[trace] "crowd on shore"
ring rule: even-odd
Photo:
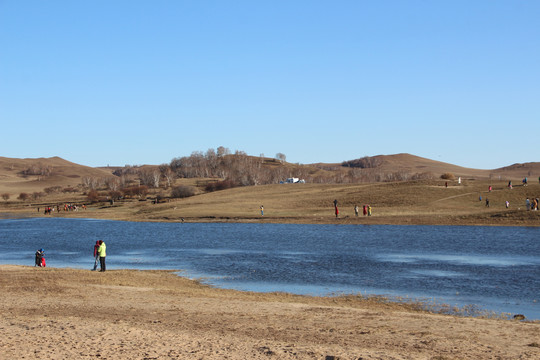
[[[44,209],[44,214],[47,215],[51,215],[56,210],[59,214],[63,208],[63,212],[77,211],[80,209],[86,210],[86,208],[87,208],[85,204],[80,205],[68,203],[64,203],[63,206],[59,204],[55,206],[46,206]],[[37,209],[37,213],[41,212],[41,208],[39,206]]]

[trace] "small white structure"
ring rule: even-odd
[[[301,183],[305,183],[305,180],[303,179],[296,178],[294,177],[290,177],[292,178],[288,178],[284,181],[280,181],[280,184],[286,184]]]

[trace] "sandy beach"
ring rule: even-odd
[[[388,303],[355,297],[333,298],[308,297],[279,293],[264,294],[217,289],[181,277],[170,271],[113,270],[102,273],[83,270],[0,265],[0,282],[2,290],[0,330],[4,336],[0,337],[0,359],[162,359],[175,358],[198,359],[540,359],[540,323],[511,320],[471,318],[427,313],[405,304]]]

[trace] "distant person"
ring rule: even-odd
[[[334,207],[337,207],[338,202],[336,198],[333,202],[334,203]]]
[[[479,196],[479,200],[481,203],[482,199],[482,197],[480,194]]]
[[[488,192],[491,192],[492,190],[492,188],[491,184],[488,188]]]
[[[262,204],[260,207],[261,216],[264,216],[264,207]]]
[[[505,205],[508,210],[509,206],[509,201],[507,200],[506,199],[505,204]]]
[[[335,206],[335,215],[337,219],[339,215],[339,210],[336,204]]]
[[[359,213],[359,209],[357,205],[355,205],[354,208],[355,216],[358,217]]]
[[[526,207],[527,211],[529,211],[531,206],[531,204],[529,199],[527,196],[526,201]]]
[[[367,212],[368,216],[371,216],[372,214],[372,208],[369,204],[367,207]]]
[[[99,241],[99,246],[98,251],[100,262],[100,272],[102,272],[106,271],[106,265],[105,261],[106,257],[106,245],[104,241],[100,240]]]
[[[447,189],[448,185],[448,182],[445,182],[445,186]]]
[[[489,207],[489,200],[487,197],[485,201],[485,206],[488,207]]]
[[[511,189],[512,189],[512,181],[509,181],[508,184],[508,188]]]
[[[93,270],[94,272],[97,268],[98,264],[100,261],[100,257],[98,251],[100,245],[100,241],[98,240],[97,240],[95,245],[94,246],[94,258],[95,260]]]
[[[538,201],[537,199],[533,199],[532,202],[532,207],[531,205],[532,210],[536,211],[537,209],[538,211]]]
[[[44,250],[42,247],[41,249],[37,250],[35,254],[35,266],[42,267],[44,267],[45,260],[44,262],[45,255]]]
[[[363,205],[363,215],[366,216],[367,214],[367,205]]]
[[[527,177],[526,177],[522,180],[523,186],[527,186],[527,181],[528,183]]]

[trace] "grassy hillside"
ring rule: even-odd
[[[114,203],[100,202],[89,204],[82,188],[75,193],[56,192],[39,199],[23,201],[15,199],[20,191],[41,191],[48,186],[77,187],[83,176],[107,177],[112,175],[110,168],[95,169],[71,163],[60,158],[40,159],[16,159],[0,158],[0,193],[8,192],[12,195],[8,201],[0,200],[0,212],[15,214],[19,216],[44,216],[36,212],[37,207],[67,202],[88,203],[87,211],[56,213],[52,216],[106,218],[113,219],[159,221],[215,221],[329,223],[352,224],[360,223],[373,224],[452,224],[527,225],[540,226],[540,212],[524,211],[525,199],[540,197],[539,163],[519,164],[496,170],[483,170],[467,169],[405,154],[381,157],[378,163],[378,171],[403,171],[430,172],[436,174],[450,172],[463,178],[461,184],[456,180],[442,180],[438,178],[426,180],[347,184],[279,184],[241,187],[208,193],[204,193],[204,186],[210,179],[176,179],[175,184],[196,187],[198,195],[182,199],[166,199],[158,204],[154,203],[156,196],[166,194],[168,189],[153,189],[146,198],[127,198]],[[50,165],[50,175],[25,175],[24,171],[36,163]],[[312,165],[313,171],[333,172],[348,171],[337,164]],[[373,208],[373,217],[354,217],[354,205],[361,207],[368,204]],[[338,200],[341,215],[335,219],[332,201]],[[523,187],[520,180],[525,176],[529,176],[529,185]],[[290,172],[300,165],[285,164]],[[513,190],[507,188],[508,178],[514,182]],[[265,216],[261,217],[259,208],[263,204],[265,209]],[[486,196],[490,201],[490,207],[485,206]],[[269,160],[269,166],[281,166]],[[505,203],[508,199],[510,207],[506,210]],[[488,186],[492,186],[492,191],[488,192]]]
[[[81,183],[81,179],[86,176],[91,177],[104,177],[111,176],[110,172],[73,163],[57,157],[48,158],[20,159],[0,157],[0,193],[9,193],[14,199],[20,192],[26,192],[30,193],[43,191],[47,187],[59,186],[63,188],[68,187],[76,187]]]

